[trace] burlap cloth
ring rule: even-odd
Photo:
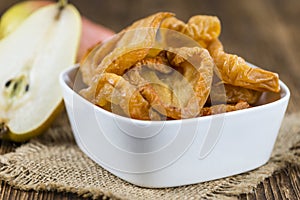
[[[100,167],[81,152],[76,145],[66,116],[64,112],[46,133],[17,148],[14,152],[5,154],[0,156],[0,179],[1,179],[18,188],[25,190],[45,190],[64,191],[76,193],[83,196],[88,196],[93,198],[106,197],[125,199],[179,199],[183,198],[188,199],[192,198],[197,199],[233,199],[243,193],[249,193],[262,181],[273,174],[277,170],[282,168],[289,164],[300,165],[300,113],[288,115],[285,118],[270,160],[267,164],[255,170],[242,174],[218,180],[192,185],[173,188],[159,189],[148,189],[135,186],[124,181],[116,177]]]

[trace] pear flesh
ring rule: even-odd
[[[31,15],[12,33],[0,41],[0,132],[7,134],[10,139],[15,140],[20,140],[27,139],[39,133],[43,128],[62,102],[62,96],[59,84],[59,76],[60,72],[74,64],[80,40],[81,26],[81,20],[80,15],[74,6],[68,4],[62,8],[54,4],[39,9]]]

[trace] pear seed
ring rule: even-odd
[[[5,87],[8,88],[12,82],[11,78],[10,80],[9,80],[5,83]]]
[[[29,91],[29,87],[30,87],[28,83],[25,87],[25,92],[28,92]]]
[[[8,128],[4,122],[1,122],[0,125],[0,136],[5,134],[8,133]]]

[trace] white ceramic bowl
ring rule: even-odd
[[[84,87],[78,67],[67,70],[61,74],[60,78],[65,104],[77,144],[85,154],[101,166],[113,174],[133,184],[146,187],[171,187],[202,182],[237,174],[254,169],[266,163],[270,157],[290,96],[289,88],[281,81],[281,93],[277,96],[271,93],[263,93],[258,106],[252,108],[221,114],[190,119],[166,121],[149,121],[135,120],[113,114],[92,104],[76,93]]]

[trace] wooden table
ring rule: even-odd
[[[288,109],[288,113],[299,112],[300,92],[300,54],[300,0],[263,0],[240,1],[234,0],[220,1],[214,0],[209,1],[199,0],[170,1],[162,0],[141,0],[137,1],[123,0],[112,0],[108,1],[94,0],[85,1],[79,0],[71,0],[84,15],[116,31],[120,30],[134,20],[152,13],[159,11],[171,11],[177,14],[178,18],[185,20],[191,16],[197,14],[205,14],[216,15],[222,20],[222,33],[221,38],[227,51],[241,55],[248,61],[258,65],[266,69],[274,71],[280,74],[280,78],[288,85],[291,90],[292,94]],[[259,185],[257,189],[251,194],[240,195],[240,199],[300,199],[300,167],[290,166],[285,169],[279,171]],[[42,191],[38,192],[32,191],[26,192],[17,190],[2,181],[0,188],[0,199],[82,199],[74,194]],[[0,152],[2,154],[11,151],[16,144],[4,141],[1,141]],[[1,0],[0,5],[0,13],[17,1],[18,0]]]

